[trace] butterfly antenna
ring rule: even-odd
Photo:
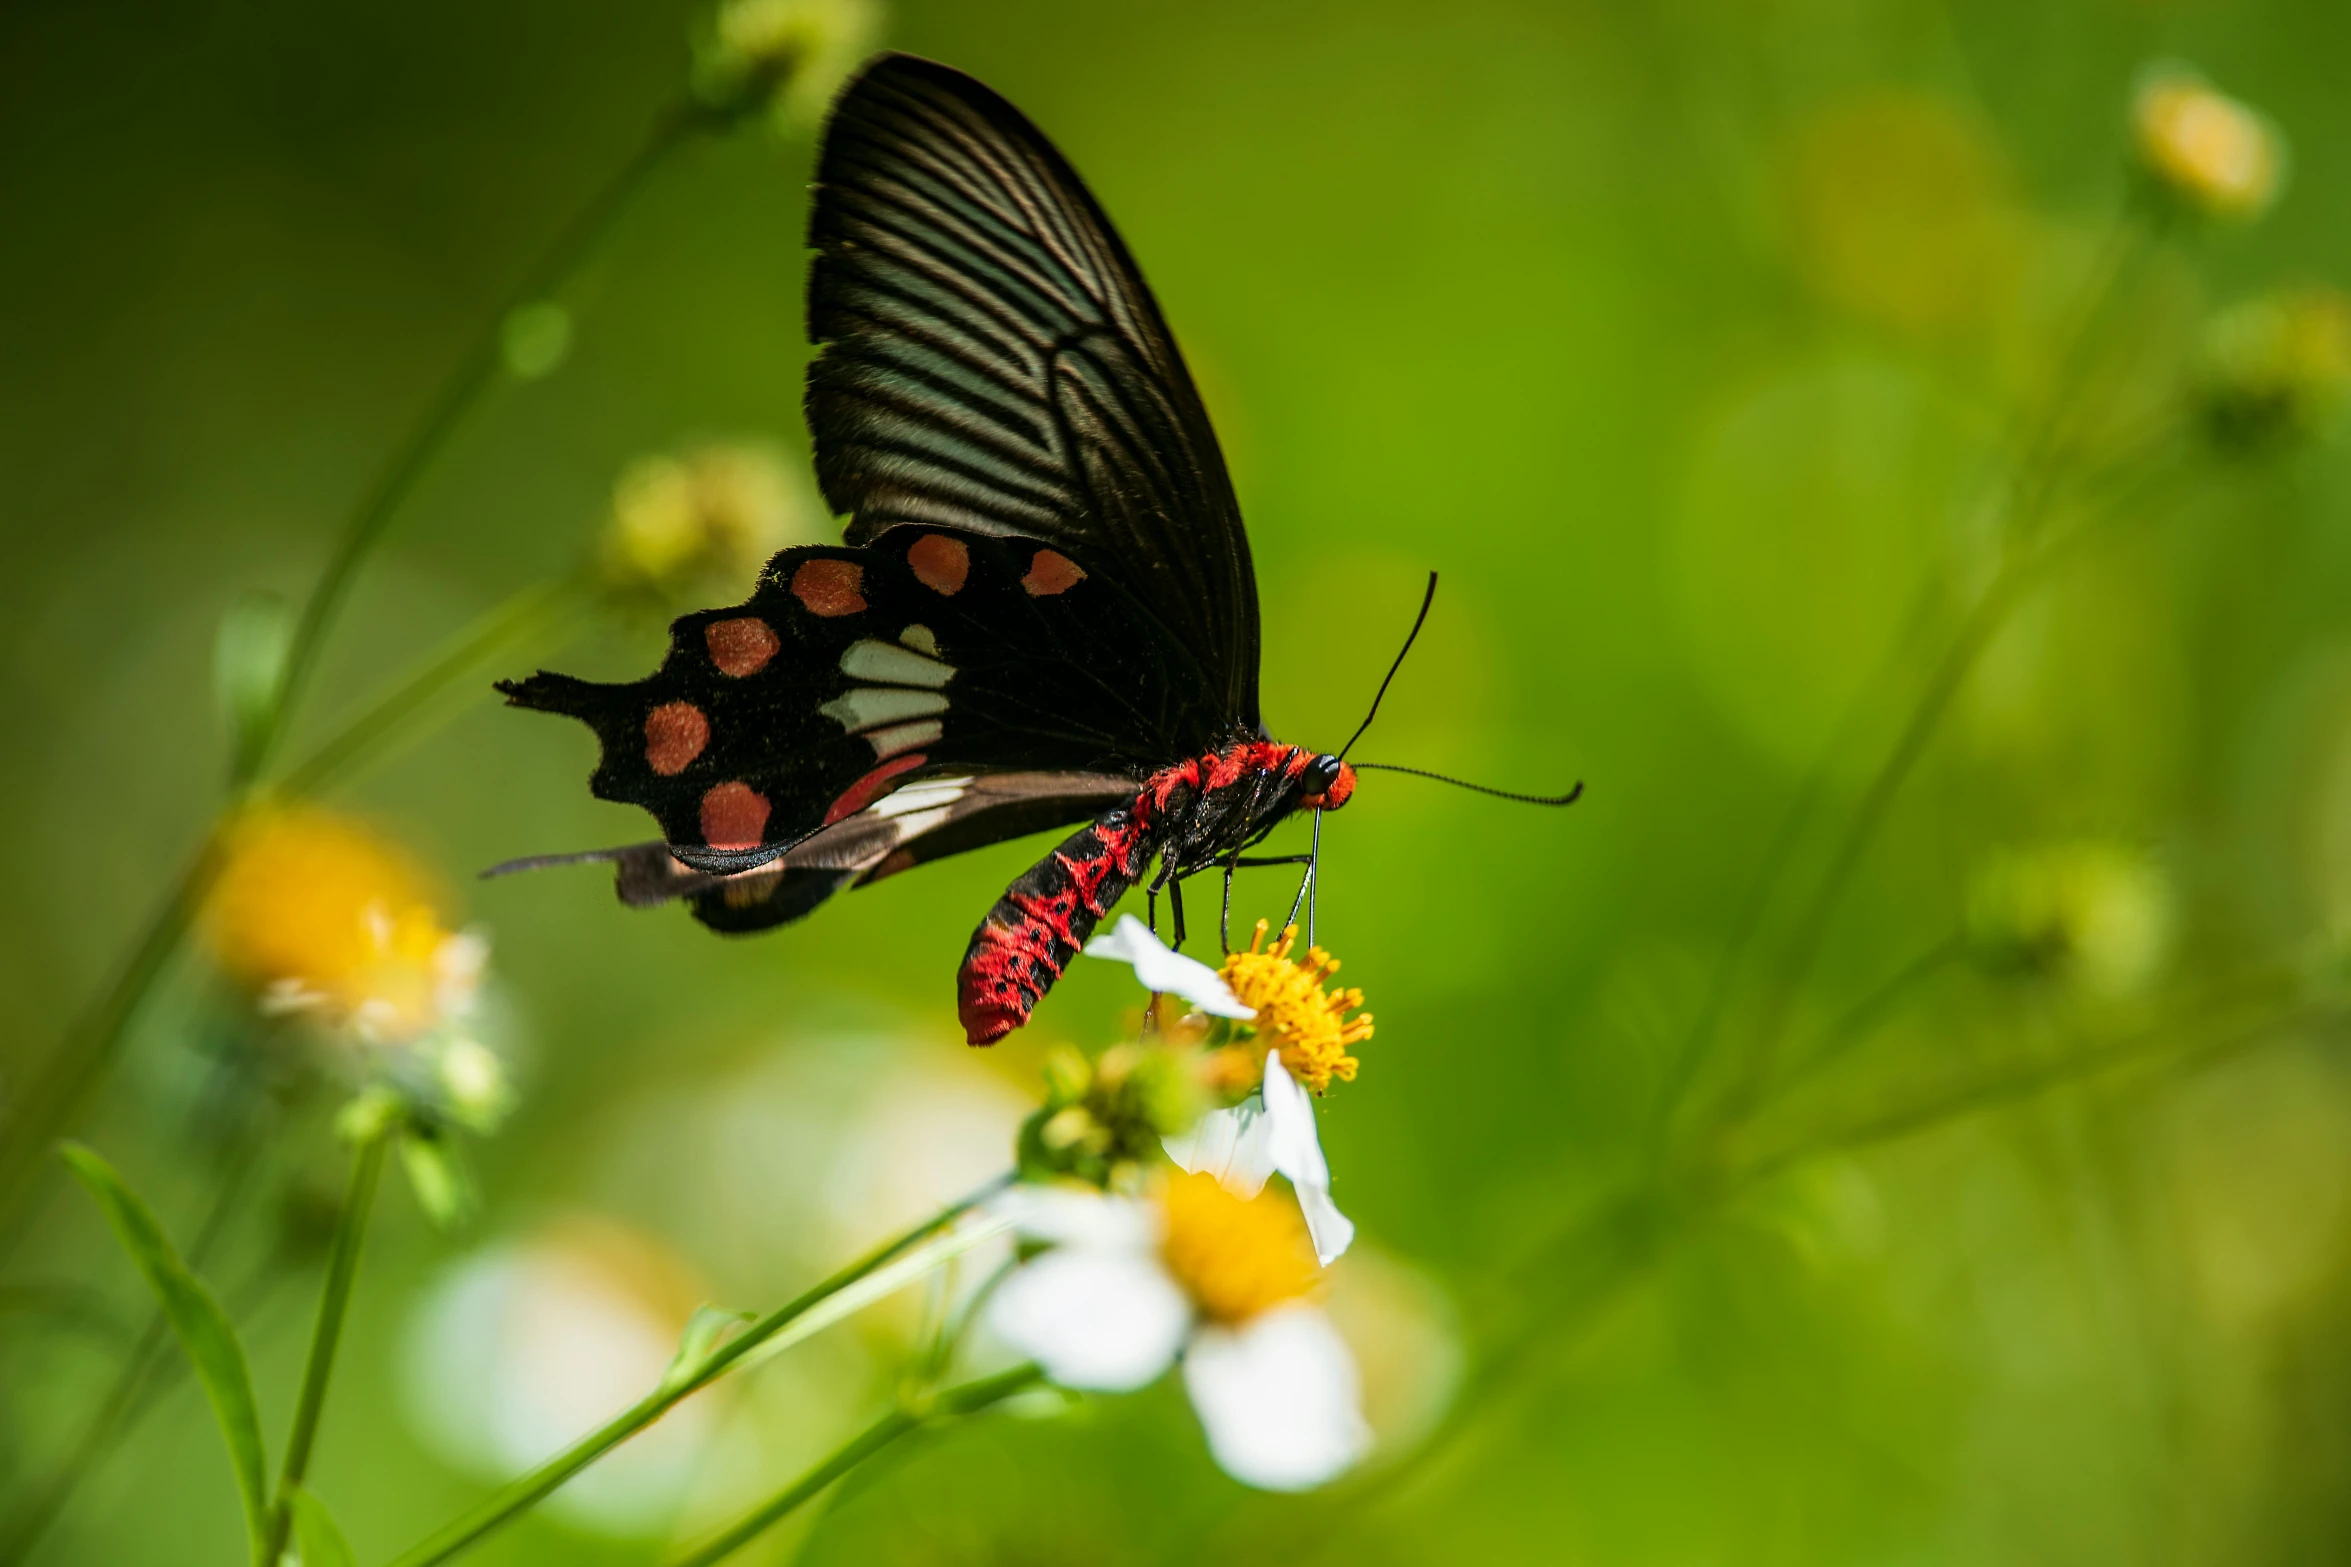
[[[1574,803],[1584,790],[1581,780],[1564,794],[1549,796],[1512,792],[1470,782],[1427,770],[1394,764],[1365,763],[1353,764],[1357,771],[1374,770],[1396,772],[1430,779],[1504,800],[1541,806],[1560,807]]]
[[[1410,631],[1379,687],[1365,718],[1337,755],[1343,760],[1353,745],[1370,726],[1390,685],[1413,645],[1430,611],[1437,585],[1437,573],[1432,571],[1429,576],[1424,598]]]

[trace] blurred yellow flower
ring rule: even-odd
[[[2212,89],[2193,72],[2177,65],[2162,65],[2145,72],[2133,100],[2130,120],[2134,150],[2139,166],[2158,191],[2195,214],[2212,219],[2242,221],[2258,217],[2271,205],[2282,184],[2285,160],[2282,138],[2267,118],[2241,102]]]
[[[1834,104],[1808,121],[1787,147],[1784,180],[1794,259],[1810,284],[1825,298],[1865,320],[1905,333],[1932,334],[1983,322],[2013,292],[2023,261],[2024,228],[1998,148],[1976,119],[1941,98],[1912,91],[1876,91]]]
[[[2275,291],[2240,303],[2218,314],[2207,329],[2196,385],[2199,411],[2212,434],[2227,445],[2257,447],[2325,435],[2351,390],[2351,300],[2333,288],[2313,286]]]
[[[730,118],[770,110],[783,122],[813,123],[871,47],[881,21],[876,0],[721,0],[697,46],[696,87],[704,102]]]
[[[782,461],[768,447],[746,444],[715,444],[677,455],[654,455],[631,464],[616,482],[611,519],[598,554],[606,583],[624,595],[664,599],[742,592],[769,554],[798,537],[812,535],[802,494]]]
[[[470,1009],[486,954],[480,938],[447,930],[420,869],[394,846],[350,818],[308,806],[271,806],[251,812],[229,829],[222,866],[205,908],[204,930],[221,967],[255,992],[265,1010],[276,1013],[306,1012],[371,1042],[403,1042],[442,1025]]]
[[[1298,1207],[1277,1197],[1241,1198],[1208,1174],[1179,1174],[1168,1179],[1160,1197],[1163,1226],[1160,1242],[1163,1264],[1206,1320],[1228,1324],[1245,1322],[1278,1305],[1310,1295],[1318,1286],[1321,1271]]]
[[[2078,982],[2095,991],[2117,996],[2140,988],[2155,973],[2169,946],[2175,917],[2170,885],[2158,866],[2143,852],[2112,843],[2078,842],[2002,852],[1987,862],[1974,877],[1967,908],[1967,934],[1978,955],[1993,966]]]
[[[1258,1044],[1279,1052],[1282,1064],[1293,1078],[1317,1095],[1326,1091],[1332,1079],[1353,1081],[1360,1063],[1347,1049],[1373,1036],[1373,1017],[1360,1011],[1364,998],[1359,988],[1325,992],[1325,983],[1341,964],[1320,947],[1310,948],[1301,964],[1290,957],[1297,935],[1295,926],[1286,928],[1270,949],[1264,946],[1270,922],[1259,920],[1248,949],[1229,954],[1220,973],[1236,997],[1254,1010]]]

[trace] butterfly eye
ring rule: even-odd
[[[1337,785],[1345,768],[1337,757],[1327,753],[1310,760],[1298,777],[1298,803],[1309,808],[1338,805],[1348,794]]]

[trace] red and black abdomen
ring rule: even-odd
[[[1142,875],[1155,849],[1145,801],[1139,801],[1110,811],[1072,835],[1013,883],[976,930],[958,974],[959,1014],[971,1045],[990,1045],[1023,1024],[1110,907]]]

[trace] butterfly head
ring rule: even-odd
[[[1301,809],[1334,810],[1344,806],[1354,791],[1356,780],[1354,769],[1333,753],[1313,756],[1306,764],[1301,775],[1301,793],[1296,805]]]

